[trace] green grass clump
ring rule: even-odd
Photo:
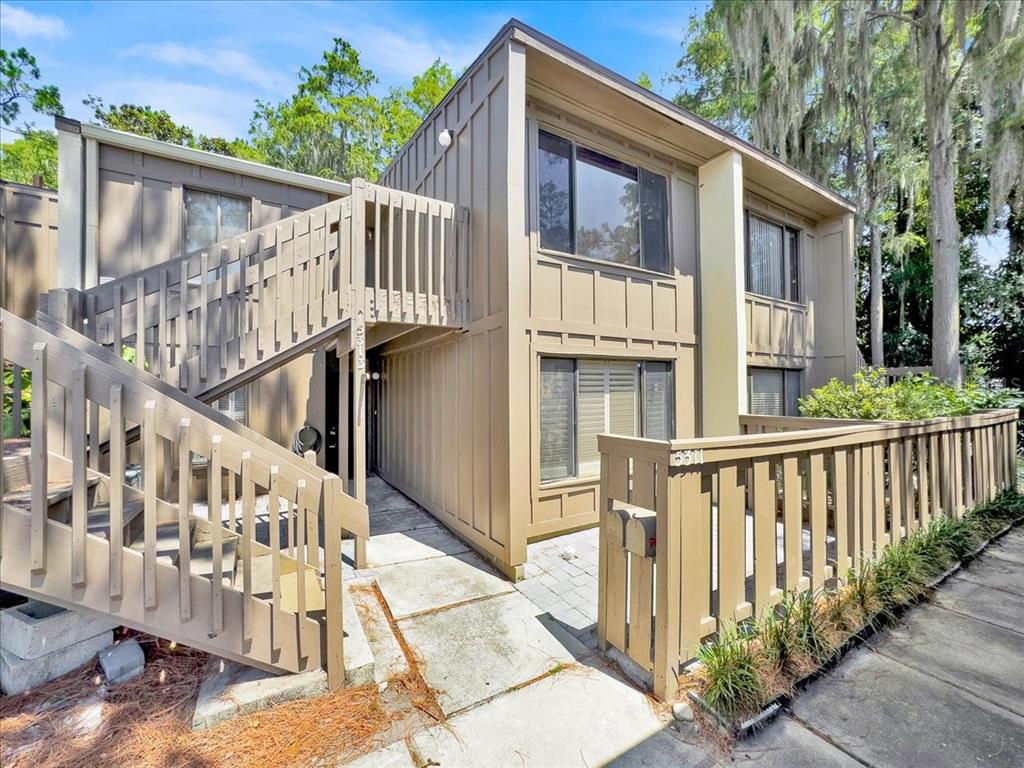
[[[720,631],[716,642],[703,646],[698,653],[698,659],[703,664],[706,677],[706,684],[701,693],[704,702],[718,712],[727,717],[737,717],[758,712],[765,700],[765,687],[761,672],[761,664],[748,636],[735,627],[727,625]]]

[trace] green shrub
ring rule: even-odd
[[[855,374],[853,384],[848,384],[835,379],[814,390],[800,400],[800,411],[806,417],[869,420],[914,420],[946,416],[964,415],[991,408],[1024,408],[1024,392],[1013,389],[987,387],[974,384],[955,387],[926,374],[902,378],[890,384],[884,368],[862,370]]]

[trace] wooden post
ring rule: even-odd
[[[340,480],[336,475],[329,475],[324,482],[324,536],[325,552],[326,652],[322,654],[327,667],[328,685],[330,690],[337,690],[345,681],[343,642],[344,642],[342,601],[343,595],[341,553],[340,496],[342,492]]]
[[[365,183],[362,179],[354,179],[352,183],[352,210],[351,243],[353,312],[350,327],[350,337],[353,360],[351,384],[352,414],[352,496],[365,503],[366,499],[366,386],[365,290]],[[355,541],[355,568],[366,568],[366,541],[357,535]]]
[[[656,529],[655,560],[657,564],[655,595],[655,628],[653,686],[655,696],[662,701],[669,701],[675,696],[678,686],[678,669],[680,657],[681,556],[683,497],[680,486],[682,478],[693,474],[671,475],[667,463],[656,466]],[[693,499],[693,486],[692,480],[689,487]]]
[[[33,345],[32,385],[33,395],[30,408],[31,428],[31,526],[30,543],[32,572],[37,575],[46,571],[46,541],[48,506],[48,409],[47,348],[45,342],[38,342]]]
[[[111,479],[109,493],[110,518],[109,547],[110,554],[109,571],[109,594],[112,599],[118,599],[122,596],[123,524],[123,485],[125,477],[125,421],[123,413],[123,398],[122,384],[118,383],[111,386],[110,399],[109,459],[109,470]]]

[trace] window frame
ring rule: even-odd
[[[745,292],[763,298],[775,301],[783,301],[800,305],[804,305],[803,254],[803,230],[777,218],[748,207],[744,209],[744,254]],[[757,292],[752,289],[751,236],[751,217],[782,228],[783,235],[782,274],[782,285],[785,296],[774,296]],[[792,249],[793,244],[796,250],[796,264],[794,269]],[[795,298],[792,296],[793,280],[794,276],[796,280]]]
[[[248,208],[246,232],[253,230],[253,214],[255,198],[249,196],[213,189],[190,185],[182,185],[182,217],[181,221],[182,231],[182,253],[186,254],[210,248],[211,246],[224,240],[222,222],[222,208],[220,198],[230,198],[245,202]],[[214,242],[189,252],[187,243],[188,233],[188,210],[187,197],[190,192],[218,197],[216,209],[216,232]]]
[[[675,431],[676,423],[676,364],[674,359],[645,358],[583,357],[555,354],[543,354],[538,356],[537,371],[538,398],[536,411],[538,417],[537,452],[538,459],[537,474],[539,486],[545,488],[567,483],[591,482],[599,478],[599,475],[581,475],[579,457],[579,364],[582,360],[599,363],[629,362],[634,364],[636,373],[636,408],[635,417],[639,432],[646,432],[646,367],[647,363],[667,364],[669,377],[668,419],[670,433]],[[570,463],[574,469],[573,474],[541,481],[540,453],[541,433],[543,426],[540,422],[540,378],[544,359],[557,359],[572,361],[573,387],[573,396],[571,425],[572,433],[570,437],[571,451]]]
[[[537,216],[537,249],[539,253],[584,260],[592,263],[643,271],[660,276],[672,276],[674,269],[672,226],[672,173],[634,160],[584,141],[580,141],[565,132],[542,125],[538,125],[535,132],[534,149],[534,164],[539,170],[540,138],[542,133],[569,143],[569,177],[570,211],[569,234],[572,250],[567,252],[544,246],[541,240],[539,213],[540,209],[540,183],[539,172],[531,184],[531,191],[534,197]],[[636,265],[608,260],[577,253],[576,231],[579,218],[577,186],[577,149],[581,146],[588,151],[635,169],[638,200],[637,228],[640,264]],[[646,265],[644,250],[644,226],[640,196],[642,192],[642,176],[644,172],[663,179],[665,183],[665,202],[664,239],[666,247],[665,262],[665,271]]]
[[[800,416],[798,405],[796,413],[787,413],[791,393],[792,381],[795,377],[797,390],[795,402],[798,404],[804,389],[804,369],[798,368],[777,367],[762,365],[747,365],[745,374],[747,379],[747,414],[752,415],[776,415],[784,417]],[[753,401],[752,374],[753,370],[779,373],[782,377],[782,398],[783,414],[754,414],[752,409]]]

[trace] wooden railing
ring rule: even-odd
[[[468,251],[466,218],[452,204],[357,181],[352,182],[352,195],[297,214],[214,245],[81,292],[59,292],[48,301],[45,312],[70,326],[82,329],[86,336],[192,395],[210,401],[242,383],[242,375],[256,376],[277,364],[284,353],[304,350],[338,333],[344,321],[464,326],[468,321]]]
[[[879,422],[821,426],[804,430],[780,422],[774,425],[788,430],[721,438],[663,441],[601,435],[600,554],[598,637],[602,649],[612,646],[650,675],[656,697],[667,699],[675,693],[679,668],[694,657],[701,643],[727,623],[742,622],[774,606],[788,590],[817,589],[914,532],[939,515],[962,515],[967,508],[987,501],[1016,482],[1016,410],[998,410],[962,417],[913,422]],[[771,417],[762,417],[747,426],[771,427]]]
[[[31,496],[23,510],[5,502],[1,522],[3,587],[72,607],[81,607],[112,615],[124,624],[268,669],[296,671],[323,664],[333,687],[344,681],[341,615],[341,531],[369,536],[366,506],[342,493],[340,479],[198,402],[69,329],[56,336],[5,311],[0,316],[0,359],[31,372]],[[110,522],[105,540],[88,532],[92,486],[104,485]],[[197,524],[209,535],[210,574],[198,577],[188,562]],[[139,425],[142,438],[133,448],[142,476],[141,492],[125,484],[128,450],[124,437],[130,425]],[[50,518],[51,492],[59,481],[69,485],[70,522],[67,526]],[[194,516],[193,474],[197,458],[205,465],[208,502],[205,518]],[[124,539],[128,501],[142,501],[142,535],[134,548]],[[271,587],[268,599],[255,596],[253,567],[256,557],[270,558]],[[256,541],[256,496],[268,494],[269,548]],[[225,544],[237,541],[237,587],[234,573],[225,582]],[[96,451],[100,424],[109,425],[109,452]],[[282,578],[291,572],[294,586],[283,595]],[[222,521],[221,500],[226,494],[229,518]],[[21,401],[20,380],[16,377],[12,399]],[[285,552],[279,540],[282,523],[288,532]],[[322,615],[327,637],[323,643],[317,615]],[[160,556],[167,551],[177,551],[172,560]]]

